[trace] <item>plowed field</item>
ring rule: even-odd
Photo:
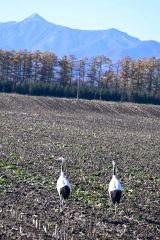
[[[10,94],[0,94],[0,165],[1,169],[0,178],[0,236],[1,240],[23,239],[46,240],[50,239],[73,240],[102,240],[107,239],[112,240],[116,239],[131,240],[151,239],[160,240],[160,106],[108,102],[50,98],[46,97],[35,97]],[[62,155],[67,158],[64,168],[65,173],[70,181],[71,185],[71,194],[69,200],[65,202],[62,213],[59,208],[59,198],[56,188],[56,182],[60,172],[60,163],[58,159]],[[123,196],[115,216],[113,206],[110,206],[110,201],[108,193],[108,185],[112,175],[112,159],[117,163],[117,176],[121,180],[123,188]]]

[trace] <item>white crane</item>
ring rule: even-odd
[[[70,183],[65,175],[63,171],[63,165],[65,161],[64,157],[61,157],[58,159],[62,161],[61,166],[61,172],[59,177],[57,181],[57,189],[60,199],[60,210],[62,209],[64,200],[68,199],[70,194],[70,188],[71,190]]]
[[[119,180],[117,179],[116,174],[115,166],[115,162],[114,161],[112,162],[113,166],[113,173],[112,178],[109,184],[109,194],[112,202],[115,206],[115,215],[116,213],[116,208],[117,204],[121,203],[120,202],[120,201],[122,194],[122,186]]]

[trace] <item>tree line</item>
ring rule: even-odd
[[[127,101],[143,103],[149,103],[160,104],[160,59],[154,58],[147,58],[135,60],[127,56],[114,63],[113,63],[111,59],[103,55],[88,59],[89,58],[77,59],[74,55],[64,56],[60,59],[53,53],[36,51],[31,53],[25,50],[21,51],[12,51],[0,50],[0,92],[17,93],[24,94],[48,96],[93,99],[120,101]]]

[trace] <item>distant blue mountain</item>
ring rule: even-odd
[[[89,57],[94,57],[100,55],[105,55],[115,61],[127,55],[134,59],[138,59],[144,57],[160,57],[160,43],[155,41],[142,41],[137,38],[130,36],[126,33],[120,31],[116,29],[100,30],[83,30],[73,29],[66,27],[54,24],[47,21],[43,18],[37,14],[34,14],[20,22],[13,22],[0,23],[0,49],[11,50],[20,50],[25,49],[29,51],[33,51],[37,50],[44,51],[52,51],[59,57],[72,54],[78,58]]]

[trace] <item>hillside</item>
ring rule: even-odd
[[[71,239],[76,240],[113,239],[153,239],[158,240],[160,237],[158,229],[160,225],[158,209],[160,205],[160,191],[159,187],[160,179],[160,171],[159,167],[160,161],[160,106],[109,102],[93,101],[26,96],[13,94],[0,94],[0,165],[1,169],[0,178],[0,217],[1,221],[0,238],[4,240],[20,239]],[[65,202],[63,211],[59,212],[59,198],[56,188],[56,184],[60,171],[60,163],[58,157],[64,155],[67,159],[64,170],[71,183],[71,197]],[[117,166],[117,174],[122,183],[123,189],[122,199],[115,217],[113,205],[111,207],[108,192],[108,185],[112,175],[112,163],[115,159]]]
[[[72,29],[67,27],[54,24],[47,21],[42,17],[37,14],[34,14],[19,22],[13,22],[0,23],[0,49],[7,50],[20,50],[25,49],[29,51],[50,51],[55,53],[59,57],[70,54],[74,55],[78,58],[90,57],[94,57],[100,55],[105,55],[114,61],[115,61],[127,55],[132,58],[137,59],[145,57],[160,57],[160,43],[155,41],[142,41],[135,37],[131,36],[126,33],[114,28],[103,30],[86,30]]]
[[[24,112],[37,111],[39,112],[44,111],[57,111],[67,113],[67,112],[74,113],[81,113],[85,112],[93,114],[101,114],[105,115],[110,114],[123,114],[132,116],[155,117],[160,118],[160,106],[153,105],[147,104],[139,104],[119,102],[111,102],[91,100],[92,101],[86,100],[81,100],[62,98],[43,97],[25,96],[20,95],[16,94],[6,94],[0,93],[0,110],[15,111],[20,111]]]

